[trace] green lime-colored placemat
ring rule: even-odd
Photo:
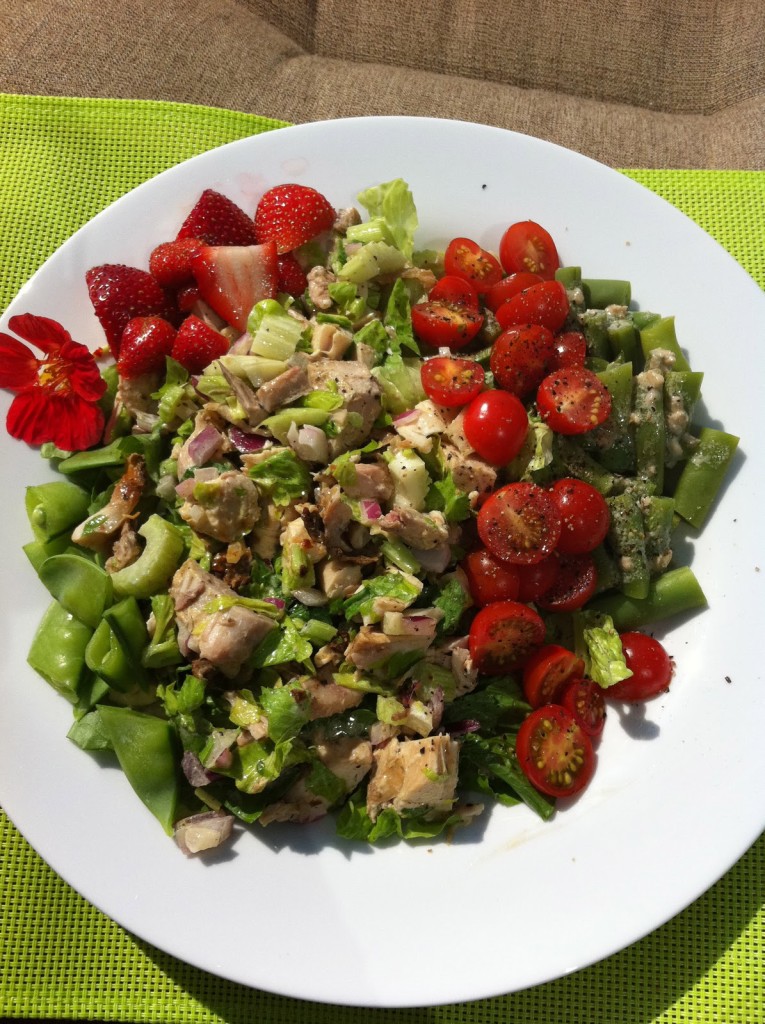
[[[54,1018],[145,1022],[225,1022],[231,1024],[390,1024],[395,1022],[459,1024],[765,1024],[765,837],[715,886],[678,917],[632,947],[570,977],[503,998],[437,1008],[399,1011],[364,1011],[311,1004],[254,991],[200,972],[133,938],[81,899],[44,864],[0,813],[0,1015],[12,1018]],[[230,140],[281,126],[277,121],[223,110],[162,103],[0,96],[0,308],[4,308],[24,281],[59,244],[100,209],[143,180],[188,157]],[[720,241],[761,285],[765,287],[765,172],[631,171],[625,172],[679,207]],[[562,918],[551,927],[568,927],[562,898]]]

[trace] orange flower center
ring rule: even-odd
[[[40,386],[48,390],[52,390],[62,393],[67,393],[71,391],[69,376],[72,368],[68,362],[54,355],[49,361],[40,363],[38,371],[38,382]]]

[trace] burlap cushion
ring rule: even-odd
[[[578,150],[614,166],[741,168],[765,168],[765,6],[758,0],[669,4],[665,0],[523,3],[480,4],[474,0],[422,0],[418,3],[326,0],[178,0],[123,2],[119,0],[27,0],[4,11],[0,34],[0,90],[11,92],[166,99],[240,109],[294,122],[346,116],[404,113],[474,120],[537,135]]]

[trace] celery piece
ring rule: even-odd
[[[397,273],[404,269],[406,262],[405,258],[401,251],[383,242],[371,242],[361,247],[347,262],[340,270],[338,275],[341,279],[360,284],[370,280],[382,274]]]
[[[69,612],[92,629],[96,628],[102,617],[105,609],[111,604],[113,587],[111,578],[105,571],[84,556],[65,553],[51,556],[43,562],[39,570],[39,577],[54,598]]]
[[[264,357],[271,360],[286,360],[293,356],[303,331],[303,323],[288,313],[275,299],[265,299],[257,302],[248,318],[248,331],[251,336],[250,354]]]
[[[286,360],[272,359],[257,355],[245,355],[229,354],[221,357],[210,365],[204,372],[215,372],[216,362],[233,375],[243,380],[247,380],[253,387],[258,388],[263,384],[277,377],[287,369],[289,365]]]
[[[166,589],[170,579],[178,565],[184,549],[183,536],[174,525],[157,514],[152,514],[138,531],[139,535],[147,541],[142,553],[136,561],[112,574],[111,579],[115,593],[119,596],[132,596],[138,598],[148,598]]]
[[[697,529],[701,528],[720,489],[739,442],[739,437],[717,429],[706,427],[701,430],[698,444],[683,468],[674,493],[675,511],[684,519]]]
[[[636,629],[678,614],[706,606],[707,600],[691,569],[685,566],[668,571],[651,582],[646,596],[640,599],[617,593],[608,594],[595,598],[588,607],[588,611],[599,612],[610,616],[619,632]]]
[[[261,422],[259,426],[266,429],[283,444],[287,444],[287,435],[293,423],[299,426],[307,424],[321,427],[329,420],[329,414],[326,410],[302,407],[292,407],[283,409]]]

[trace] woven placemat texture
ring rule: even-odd
[[[1,1017],[207,1024],[332,1024],[409,1022],[424,1024],[765,1024],[765,836],[760,839],[722,880],[680,915],[634,946],[570,977],[502,998],[430,1009],[365,1011],[311,1004],[248,989],[196,970],[134,938],[79,897],[29,847],[6,817],[0,813],[0,1013]],[[0,96],[0,308],[4,308],[24,281],[56,247],[100,209],[143,180],[188,157],[231,140],[281,126],[273,120],[224,110],[142,101],[80,100]],[[765,284],[765,172],[629,171],[631,177],[670,200],[719,240],[764,288]]]

